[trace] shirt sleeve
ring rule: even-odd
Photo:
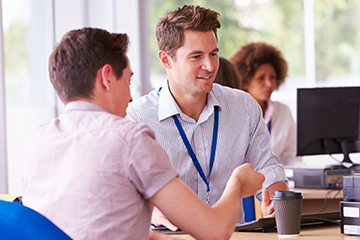
[[[143,196],[146,199],[150,198],[170,181],[178,176],[177,172],[173,167],[166,152],[162,148],[156,141],[154,133],[149,127],[141,123],[137,123],[134,136],[130,143],[132,147],[128,169],[129,179],[135,185],[137,189]]]
[[[271,150],[270,140],[270,136],[264,120],[262,117],[261,110],[259,106],[254,106],[253,101],[249,101],[249,111],[252,112],[251,117],[252,119],[250,140],[248,150],[246,154],[246,158],[248,162],[252,164],[257,171],[261,172],[265,176],[265,180],[263,184],[263,188],[267,188],[273,184],[277,182],[286,182],[288,181],[282,164],[280,164],[278,156]],[[256,192],[256,197],[260,200],[262,199],[261,190]]]

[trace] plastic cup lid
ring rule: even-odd
[[[290,199],[290,198],[293,199],[302,198],[303,197],[301,193],[302,192],[285,191],[274,191],[272,198],[275,199],[273,198],[281,199],[285,199],[283,198]]]

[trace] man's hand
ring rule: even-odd
[[[274,207],[273,204],[273,200],[271,199],[271,195],[272,197],[274,191],[287,191],[289,190],[288,185],[284,182],[278,182],[273,184],[267,189],[263,189],[262,194],[261,210],[264,217],[275,217]]]
[[[258,172],[253,168],[251,164],[247,163],[244,164],[235,168],[228,182],[229,188],[232,183],[234,182],[232,181],[237,180],[236,185],[233,185],[234,189],[239,189],[240,186],[241,190],[241,197],[244,198],[255,194],[257,190],[261,189],[262,187],[262,183],[264,182],[265,178],[263,174],[259,172]]]
[[[171,223],[161,211],[156,207],[154,207],[153,210],[152,214],[151,223],[155,225],[156,226],[164,226],[171,230],[172,231],[177,231],[178,229],[178,227]]]
[[[270,196],[268,189],[264,188],[262,191],[262,195],[261,210],[264,217],[274,217],[275,215],[273,201]]]

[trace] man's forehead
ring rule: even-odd
[[[187,50],[191,52],[216,52],[218,51],[217,42],[215,35],[213,31],[204,32],[188,30],[184,30],[184,40],[183,44],[178,50],[182,48]]]

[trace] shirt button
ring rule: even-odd
[[[201,152],[201,150],[196,151],[200,154]]]

